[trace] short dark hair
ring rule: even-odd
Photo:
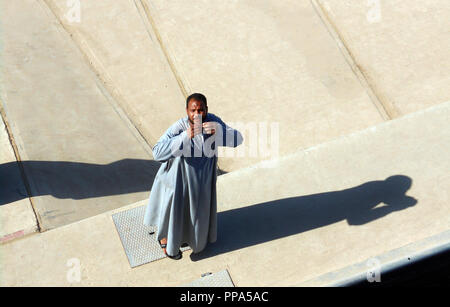
[[[206,108],[207,106],[207,99],[203,94],[199,93],[194,93],[190,95],[189,95],[186,100],[186,108],[188,108],[189,101],[192,99],[203,103]]]

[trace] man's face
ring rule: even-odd
[[[204,104],[203,103],[193,99],[191,99],[188,104],[188,105],[187,109],[186,109],[189,120],[193,125],[194,123],[194,116],[198,114],[202,116],[202,122],[204,122],[206,118],[208,108],[204,106]]]

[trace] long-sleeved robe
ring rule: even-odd
[[[199,134],[190,139],[186,132],[189,126],[188,115],[172,124],[152,149],[154,160],[163,162],[155,178],[150,194],[144,217],[144,225],[156,225],[158,230],[157,240],[167,238],[167,245],[166,250],[169,255],[176,255],[182,243],[188,243],[195,254],[204,249],[208,242],[213,243],[217,238],[217,211],[216,190],[218,146],[236,147],[242,143],[243,138],[241,133],[227,125],[216,115],[208,113],[205,120],[218,123],[215,134]]]

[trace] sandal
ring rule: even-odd
[[[170,258],[174,260],[178,260],[182,258],[182,254],[181,250],[179,250],[177,255],[173,256],[170,255],[165,252],[165,255]]]
[[[161,248],[164,249],[164,254],[169,258],[176,260],[178,260],[182,258],[182,254],[181,250],[179,250],[177,255],[173,256],[169,255],[165,249],[167,245],[168,244],[162,244],[161,241],[158,240],[158,242]]]

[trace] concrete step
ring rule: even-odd
[[[450,118],[450,101],[314,147],[271,161],[262,162],[249,168],[220,176],[218,180],[219,239],[200,254],[193,256],[186,252],[181,261],[165,259],[131,269],[111,217],[116,212],[144,205],[146,200],[49,231],[1,245],[0,252],[3,256],[0,266],[2,277],[1,285],[117,285],[174,286],[186,284],[198,278],[204,272],[217,272],[227,269],[235,286],[280,286],[333,284],[337,281],[330,272],[340,270],[339,281],[356,272],[344,269],[354,264],[365,263],[371,259],[379,260],[382,276],[384,260],[393,261],[393,256],[382,256],[391,251],[408,245],[413,247],[394,254],[394,258],[417,253],[417,248],[429,249],[432,244],[419,244],[448,231],[450,223],[450,210],[448,206],[449,162],[443,154],[449,151],[450,132],[446,125]],[[449,236],[440,236],[441,240],[434,240],[434,246],[445,243]],[[328,274],[326,279],[319,277]]]

